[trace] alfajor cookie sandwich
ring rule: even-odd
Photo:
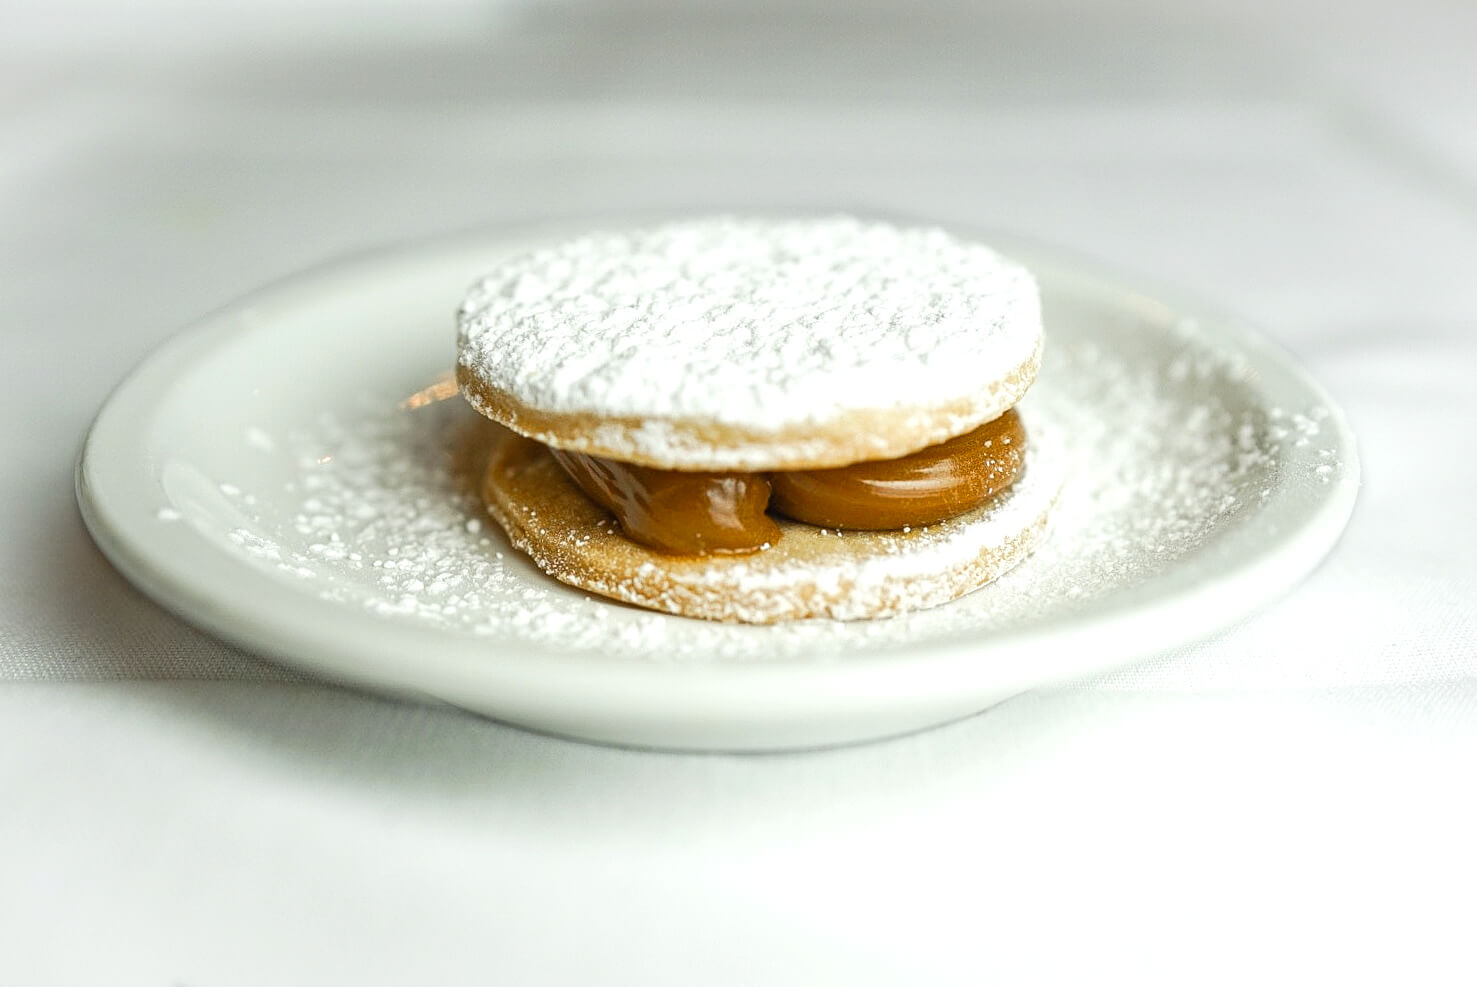
[[[630,232],[592,234],[509,259],[471,288],[459,312],[458,382],[469,403],[496,423],[481,492],[488,510],[515,545],[559,581],[617,600],[690,617],[762,623],[813,617],[868,619],[941,604],[978,588],[1024,559],[1042,537],[1061,482],[1059,465],[1015,409],[1039,369],[1043,334],[1039,293],[1030,272],[985,247],[938,230],[834,218],[789,220],[701,219]]]

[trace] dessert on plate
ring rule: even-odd
[[[561,582],[628,603],[692,617],[759,623],[814,617],[863,620],[941,604],[976,589],[1018,563],[1041,539],[1061,482],[1057,459],[1015,410],[1041,363],[1043,332],[1038,289],[1028,270],[983,246],[933,228],[909,228],[839,216],[796,219],[703,218],[626,232],[594,233],[508,259],[470,289],[459,311],[458,383],[470,404],[496,423],[481,491],[488,510],[516,546]]]

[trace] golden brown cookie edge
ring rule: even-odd
[[[842,535],[801,524],[785,523],[780,543],[756,555],[689,558],[665,555],[627,540],[607,513],[585,498],[540,445],[501,428],[493,428],[481,493],[488,512],[506,532],[512,545],[529,556],[547,574],[576,588],[652,610],[709,620],[765,624],[810,618],[871,619],[935,606],[971,593],[1010,569],[1031,553],[1045,533],[1055,490],[1021,528],[967,559],[923,573],[905,571],[861,592],[836,575],[895,552],[902,538],[923,537],[923,533],[851,532]],[[998,523],[989,505],[933,527],[936,533],[950,526]]]

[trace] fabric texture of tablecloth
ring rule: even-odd
[[[1121,970],[1173,982],[1359,979],[1471,982],[1459,886],[1476,878],[1466,789],[1477,744],[1477,482],[1469,435],[1477,412],[1477,59],[1477,8],[1465,3],[1290,3],[1272,13],[1230,4],[756,5],[383,4],[352,16],[324,2],[298,13],[223,5],[218,18],[151,7],[152,23],[99,1],[24,14],[0,45],[0,273],[6,377],[0,503],[0,874],[0,981],[38,983],[188,984],[465,982],[590,983],[613,971],[644,983],[723,982],[973,983],[990,974],[1024,982]],[[192,318],[269,280],[368,246],[518,219],[723,204],[733,209],[840,204],[1031,234],[1208,299],[1264,327],[1342,402],[1360,439],[1365,481],[1349,532],[1323,566],[1286,599],[1211,640],[1010,703],[968,723],[873,747],[784,758],[691,758],[601,750],[317,685],[193,631],[130,588],[90,544],[72,504],[71,468],[86,425],[121,374]]]

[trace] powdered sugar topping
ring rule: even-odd
[[[660,444],[666,420],[712,422],[760,431],[831,421],[851,410],[934,407],[973,398],[1031,358],[1042,338],[1039,296],[1031,274],[987,248],[933,228],[902,228],[845,217],[777,221],[713,217],[634,232],[593,234],[508,260],[470,290],[460,311],[460,360],[481,382],[536,410],[649,420],[649,442]]]

